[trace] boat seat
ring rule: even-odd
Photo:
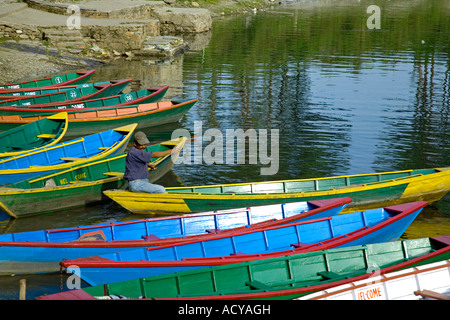
[[[252,289],[257,290],[267,290],[271,289],[271,287],[259,281],[246,281],[248,282],[244,283]]]
[[[429,290],[424,289],[424,290],[413,291],[415,295],[419,295],[425,298],[430,298],[438,300],[450,300],[450,295],[448,295],[441,293]]]
[[[40,134],[35,137],[39,138],[50,139],[55,137],[57,135],[53,134]]]
[[[123,172],[104,172],[103,175],[110,176],[119,176],[123,175]]]
[[[325,272],[318,272],[317,275],[321,276],[324,280],[328,280],[333,279],[339,277],[341,277],[341,275],[333,272],[323,271]]]

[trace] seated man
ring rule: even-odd
[[[149,163],[153,157],[162,157],[180,151],[176,148],[164,151],[148,152],[144,150],[150,142],[147,138],[144,132],[139,131],[134,134],[134,145],[129,151],[126,158],[126,166],[124,176],[129,182],[129,190],[133,192],[163,193],[165,193],[165,189],[162,185],[153,184],[148,181],[149,171],[149,166],[153,171],[156,167]]]

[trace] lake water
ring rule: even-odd
[[[197,98],[201,99],[179,123],[143,129],[154,142],[170,139],[174,129],[185,129],[203,139],[202,148],[194,152],[201,163],[187,163],[178,165],[158,183],[168,186],[226,183],[303,178],[449,166],[450,50],[450,4],[442,0],[412,1],[392,1],[376,1],[381,14],[367,10],[373,1],[333,1],[333,5],[314,6],[284,5],[273,10],[214,20],[212,33],[183,38],[190,43],[190,50],[173,61],[133,60],[119,59],[96,71],[93,81],[129,78],[135,79],[127,91],[169,84],[167,99]],[[255,129],[258,134],[266,131],[269,142],[267,155],[271,156],[271,137],[279,132],[279,153],[277,162],[265,163],[261,157],[253,164],[226,161],[224,145],[222,164],[216,153],[215,164],[206,163],[210,141],[203,134],[209,129],[215,129],[225,137],[227,130]],[[114,204],[109,203],[91,208],[78,208],[43,216],[13,221],[0,232],[17,232],[142,218],[131,214]],[[401,238],[427,237],[450,234],[450,197],[448,196],[434,206],[426,208]],[[28,276],[29,298],[40,294],[58,291],[60,279],[56,276]],[[0,280],[0,299],[17,299],[20,276]],[[262,168],[270,168],[272,174],[262,175]],[[376,28],[370,29],[367,24],[368,19]]]

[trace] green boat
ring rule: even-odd
[[[67,91],[63,91],[57,94],[52,94],[44,95],[17,100],[14,99],[10,100],[5,100],[0,102],[0,115],[23,115],[21,114],[32,115],[36,113],[29,112],[29,109],[36,108],[48,109],[53,108],[58,108],[58,105],[61,105],[89,100],[109,97],[118,95],[131,82],[131,78],[126,80],[114,81],[114,82],[96,86],[90,86],[85,88],[75,89],[71,89]]]
[[[127,188],[127,182],[124,178],[126,152],[121,154],[85,163],[54,173],[32,178],[0,188],[0,221],[6,222],[13,218],[17,218],[48,213],[72,207],[92,205],[108,199],[102,195],[102,190],[109,188]],[[153,164],[157,165],[157,169],[149,172],[149,181],[154,182],[171,170],[174,162],[171,156],[152,159]],[[167,141],[147,147],[147,151],[164,151],[178,146],[181,150],[184,145],[186,138]],[[178,155],[173,155],[173,159]]]
[[[44,96],[35,98],[23,99],[30,102],[38,101],[43,103],[33,104],[29,105],[29,104],[14,106],[15,108],[34,109],[40,109],[44,110],[52,109],[51,112],[57,111],[57,109],[78,110],[78,109],[120,106],[135,104],[150,103],[160,101],[167,92],[169,86],[162,86],[130,92],[106,97],[87,100],[80,100],[76,99],[76,101],[68,100],[54,101],[46,104],[45,100],[41,100]],[[55,96],[48,95],[52,100]],[[0,107],[2,104],[0,101]]]
[[[161,213],[189,213],[229,209],[250,206],[265,205],[297,201],[304,201],[342,197],[350,197],[354,200],[342,212],[346,213],[422,200],[431,203],[438,201],[450,191],[450,168],[431,168],[429,169],[407,170],[357,175],[275,181],[182,187],[166,188],[167,192],[163,194],[146,194],[132,193],[122,190],[108,190],[103,193],[128,210],[136,214]]]
[[[54,87],[85,83],[91,78],[95,70],[89,70],[80,72],[64,74],[46,78],[16,83],[12,83],[0,85],[0,91],[8,91],[20,89],[40,87]]]
[[[54,94],[74,89],[78,89],[89,88],[96,86],[101,86],[114,83],[122,80],[113,80],[111,81],[103,81],[91,83],[87,83],[55,87],[30,88],[25,89],[11,90],[0,90],[0,100],[17,99],[25,99],[30,97],[28,96],[33,96],[33,97],[51,94]]]
[[[120,296],[133,299],[174,299],[211,300],[222,299],[226,300],[255,299],[294,299],[313,292],[377,275],[443,260],[450,258],[450,235],[441,237],[425,238],[372,244],[282,256],[277,258],[259,259],[255,254],[255,259],[249,262],[229,264],[184,271],[90,287],[44,296],[40,299],[81,299],[108,298]],[[196,259],[186,259],[192,262]]]
[[[0,133],[0,158],[11,157],[26,152],[33,151],[38,148],[51,146],[59,142],[64,136],[67,131],[68,125],[68,117],[66,112],[61,112],[39,120],[23,125],[4,132]]]

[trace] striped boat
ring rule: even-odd
[[[335,248],[397,240],[414,220],[427,203],[422,201],[389,207],[338,215],[326,218],[266,228],[254,231],[244,231],[227,235],[218,235],[211,239],[188,241],[183,243],[138,249],[104,255],[62,261],[61,265],[71,272],[76,268],[79,272],[81,278],[91,285],[96,285],[138,278],[206,267],[211,266],[241,262]]]
[[[132,193],[121,190],[107,190],[103,193],[128,210],[137,214],[160,213],[187,213],[228,209],[239,207],[284,203],[292,201],[325,199],[336,197],[351,197],[354,201],[343,211],[345,213],[421,200],[431,203],[438,201],[450,191],[450,167],[445,168],[409,170],[356,175],[277,181],[184,187],[167,188],[167,194],[146,194]]]
[[[89,256],[132,250],[140,247],[155,246],[161,243],[173,243],[184,242],[193,238],[213,238],[218,234],[235,233],[244,230],[254,230],[289,223],[295,221],[304,221],[317,218],[337,215],[351,199],[345,198],[310,202],[302,202],[285,205],[279,205],[229,210],[199,214],[154,218],[61,229],[35,231],[0,235],[0,273],[30,273],[56,272],[60,270],[59,262],[64,259],[71,259]],[[222,232],[208,230],[220,226]]]
[[[0,185],[6,185],[48,173],[67,168],[89,161],[103,158],[109,155],[120,153],[124,151],[137,125],[138,124],[135,123],[125,126],[86,136],[76,139],[64,142],[48,147],[40,148],[35,151],[11,157],[0,159]]]
[[[0,158],[11,157],[26,152],[30,152],[42,147],[48,147],[58,143],[63,138],[67,131],[68,125],[68,117],[66,112],[61,112],[42,119],[0,133]]]
[[[323,290],[335,290],[331,288],[361,280],[370,281],[375,277],[382,275],[390,276],[391,272],[442,261],[438,264],[445,264],[450,258],[450,236],[405,240],[323,250],[306,253],[295,254],[231,264],[222,265],[155,276],[143,277],[125,281],[118,281],[96,286],[86,286],[81,289],[71,290],[39,297],[43,300],[76,300],[115,299],[122,297],[130,299],[214,300],[267,299],[294,299]]]
[[[121,153],[95,160],[73,165],[63,170],[59,170],[53,173],[38,176],[0,188],[0,221],[7,222],[11,219],[45,214],[75,207],[86,207],[110,200],[101,194],[103,189],[110,188],[127,188],[127,182],[123,177],[125,166],[126,153]],[[152,162],[158,169],[149,171],[149,181],[153,182],[158,180],[171,170],[177,155],[153,158]],[[182,138],[159,143],[147,147],[147,151],[164,151],[176,147],[182,149],[186,139]]]
[[[69,85],[74,84],[78,84],[86,82],[91,78],[95,70],[90,70],[73,73],[63,74],[41,79],[27,81],[15,83],[4,84],[0,85],[0,91],[4,91],[4,92],[17,90],[22,89],[38,87],[55,87]]]

